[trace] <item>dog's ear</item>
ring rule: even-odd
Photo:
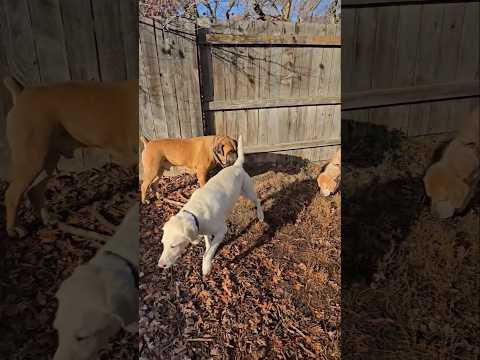
[[[185,219],[182,219],[182,226],[184,234],[186,234],[189,239],[190,239],[194,238],[197,234],[196,233],[196,229],[194,225],[189,221]]]
[[[103,281],[108,307],[107,311],[118,320],[123,328],[127,327],[138,320],[138,312],[139,300],[138,291],[135,285],[134,280],[129,272],[116,270],[118,271],[103,271],[101,274]]]

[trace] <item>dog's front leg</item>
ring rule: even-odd
[[[208,169],[200,168],[202,169],[197,169],[196,172],[197,178],[201,188],[202,187],[205,185],[207,181]]]
[[[211,245],[211,236],[209,235],[204,235],[205,243],[205,253],[210,249]]]
[[[210,273],[212,266],[213,258],[215,255],[217,249],[222,242],[224,238],[227,231],[226,225],[224,224],[222,229],[216,233],[215,233],[211,242],[206,240],[206,250],[203,257],[202,266],[202,273],[204,277]]]

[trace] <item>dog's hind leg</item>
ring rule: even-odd
[[[34,159],[33,158],[26,162],[13,161],[12,172],[12,180],[7,189],[5,195],[6,219],[6,224],[7,232],[10,237],[23,236],[21,228],[16,228],[16,216],[20,199],[32,182],[38,175],[42,168],[43,160],[38,152],[37,152]]]
[[[203,276],[207,276],[210,272],[212,267],[213,258],[215,255],[217,249],[222,242],[227,232],[227,228],[224,223],[222,229],[217,232],[214,236],[208,248],[205,252],[203,256],[202,267],[202,272]]]
[[[244,181],[242,187],[242,195],[253,202],[256,206],[257,216],[260,221],[264,221],[264,216],[262,207],[260,202],[256,194],[252,179],[247,175],[246,177],[245,175]]]
[[[55,223],[55,217],[50,214],[45,205],[45,192],[48,181],[52,174],[55,169],[59,159],[59,155],[50,153],[47,157],[44,168],[46,175],[43,179],[33,186],[28,192],[28,197],[34,208],[45,226]]]

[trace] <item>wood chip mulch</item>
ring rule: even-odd
[[[5,231],[5,208],[0,206],[0,244],[1,256],[0,269],[2,275],[0,279],[0,332],[2,336],[0,343],[0,359],[51,359],[57,346],[57,334],[52,325],[57,307],[57,303],[54,296],[61,282],[70,275],[77,266],[89,260],[102,244],[92,240],[62,232],[56,226],[44,227],[34,216],[30,207],[23,201],[19,214],[19,218],[29,231],[27,237],[20,239],[8,238]],[[56,212],[60,221],[72,226],[110,236],[120,222],[137,195],[138,184],[137,175],[114,165],[106,165],[101,170],[94,169],[78,173],[61,173],[50,180],[47,192],[48,207]],[[132,359],[138,357],[138,341],[137,336],[122,333],[100,355],[100,359]],[[0,201],[3,205],[6,182],[1,182],[0,187]]]
[[[201,273],[201,258],[204,248],[203,241],[197,247],[189,247],[180,261],[172,268],[163,272],[156,266],[161,252],[162,225],[180,209],[177,203],[183,203],[198,186],[193,176],[185,175],[161,179],[157,187],[150,192],[149,203],[141,207],[141,296],[139,345],[140,359],[307,359],[339,359],[340,317],[340,194],[330,198],[321,198],[315,179],[321,169],[300,169],[295,173],[278,169],[271,170],[267,167],[263,173],[254,177],[257,191],[264,207],[266,224],[257,222],[253,205],[241,198],[228,220],[228,232],[225,243],[218,251],[211,274],[204,282]]]

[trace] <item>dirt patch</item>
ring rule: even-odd
[[[207,280],[201,280],[201,259],[204,244],[189,248],[177,265],[163,273],[156,267],[161,251],[162,224],[179,210],[173,201],[185,201],[197,187],[195,177],[187,175],[161,179],[158,188],[150,193],[151,204],[141,206],[141,284],[140,357],[146,359],[207,359],[314,358],[339,359],[340,313],[340,195],[330,198],[321,198],[315,180],[320,168],[309,167],[298,169],[278,165],[273,168],[257,167],[255,179],[256,189],[265,211],[265,225],[256,220],[254,206],[241,198],[228,220],[228,232],[225,243],[218,251],[212,271]]]
[[[478,323],[480,319],[478,307],[479,289],[479,217],[480,213],[479,194],[466,211],[448,220],[437,220],[430,215],[428,199],[424,195],[422,177],[427,167],[438,154],[438,148],[444,145],[446,136],[409,139],[403,137],[397,147],[386,149],[382,162],[361,166],[344,160],[343,173],[342,262],[343,266],[342,297],[342,352],[345,359],[469,359],[478,358]],[[369,150],[359,147],[357,156],[363,156],[368,160]]]
[[[55,227],[44,228],[35,217],[32,210],[23,201],[19,213],[19,218],[29,231],[30,235],[22,239],[8,239],[5,230],[5,210],[3,205],[0,209],[1,259],[0,268],[2,275],[0,279],[0,330],[2,337],[0,344],[0,359],[51,359],[57,346],[57,335],[52,325],[57,307],[55,294],[61,282],[70,275],[77,266],[89,260],[95,253],[100,245],[80,237],[63,233]],[[99,170],[92,170],[79,173],[63,173],[49,181],[49,186],[47,191],[48,207],[57,212],[61,221],[70,225],[108,235],[113,231],[95,216],[97,212],[114,225],[118,225],[137,195],[137,176],[118,167],[109,165]],[[138,357],[138,336],[121,334],[101,354],[101,359],[119,359]],[[0,200],[3,204],[6,185],[3,181],[0,188]]]

